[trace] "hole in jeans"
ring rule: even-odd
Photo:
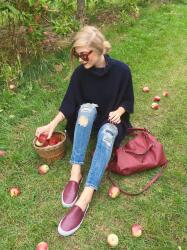
[[[106,132],[107,132],[113,136],[113,134],[110,130],[106,130]]]
[[[113,146],[112,145],[112,140],[113,134],[111,137],[111,133],[112,132],[108,133],[103,136],[103,140],[105,144],[109,147]]]
[[[87,117],[83,116],[80,116],[78,122],[78,124],[84,127],[86,127],[88,125],[88,121]]]

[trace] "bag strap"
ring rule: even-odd
[[[131,127],[133,128],[127,128],[127,132],[141,131],[144,131],[149,132],[149,130],[145,128],[137,128]]]
[[[137,128],[131,127],[133,128],[127,128],[127,135],[134,136],[138,134],[134,132],[143,131],[147,133],[151,133],[150,132],[148,129],[144,128]]]
[[[160,170],[157,174],[153,176],[153,178],[149,181],[147,183],[140,192],[136,193],[131,193],[126,191],[122,189],[111,179],[110,174],[110,170],[107,170],[108,173],[107,174],[108,179],[109,179],[112,184],[119,188],[122,193],[127,195],[130,196],[135,196],[140,194],[144,192],[149,188],[150,188],[151,185],[158,180],[163,173],[164,168],[167,166],[167,162],[161,166]]]

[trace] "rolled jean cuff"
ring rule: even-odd
[[[85,163],[83,162],[70,161],[72,160],[69,161],[71,165],[75,164],[82,165]]]
[[[95,185],[87,183],[85,183],[84,187],[92,187],[96,192],[98,189],[99,188],[95,186]]]

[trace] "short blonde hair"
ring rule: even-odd
[[[88,26],[84,26],[80,31],[76,33],[73,39],[71,51],[71,61],[73,61],[73,56],[75,49],[75,48],[79,47],[88,46],[96,50],[100,54],[105,54],[111,50],[111,45],[105,38],[105,37],[96,27],[86,25]]]

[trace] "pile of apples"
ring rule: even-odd
[[[159,104],[158,103],[160,100],[161,99],[160,96],[155,96],[153,99],[153,103],[151,104],[151,108],[155,110],[159,109]],[[146,93],[150,92],[150,90],[148,86],[144,86],[143,88],[143,92]],[[166,91],[164,90],[162,94],[164,97],[168,97],[169,95],[168,91]]]
[[[39,147],[42,147],[53,146],[57,144],[61,141],[57,133],[54,132],[51,137],[52,138],[48,139],[48,134],[44,134],[44,133],[39,135],[36,140],[35,145]]]

